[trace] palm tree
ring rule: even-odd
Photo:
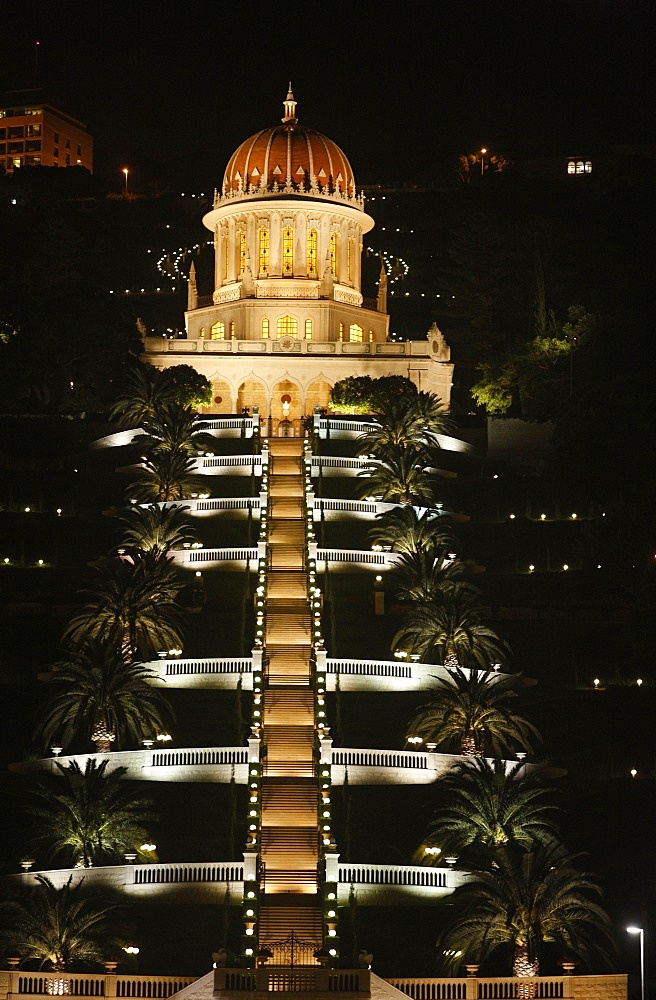
[[[150,659],[156,651],[177,647],[181,644],[182,618],[176,599],[183,585],[178,576],[177,569],[170,561],[152,550],[132,559],[117,558],[101,560],[95,567],[97,575],[93,586],[82,592],[87,597],[84,605],[73,617],[64,632],[64,638],[78,644],[89,637],[110,639],[117,631],[121,638],[124,659],[131,660],[138,655],[143,659]]]
[[[417,551],[403,552],[395,564],[391,573],[391,584],[399,600],[422,604],[439,599],[445,587],[461,573],[461,565],[449,559],[443,551],[437,553],[433,550],[421,549]]]
[[[141,553],[152,551],[161,554],[198,540],[195,527],[187,514],[189,507],[176,504],[152,504],[148,506],[132,506],[118,516],[125,528],[119,545],[136,549]]]
[[[72,884],[72,877],[58,890],[46,876],[36,875],[37,886],[29,890],[19,898],[5,902],[2,907],[3,936],[11,949],[17,951],[24,961],[36,960],[40,969],[49,968],[56,972],[63,972],[76,964],[98,966],[125,944],[116,934],[116,923],[120,905],[109,897],[91,893],[83,888],[84,879]],[[62,983],[61,992],[68,992],[67,983]]]
[[[124,766],[108,771],[108,760],[87,759],[84,772],[77,761],[72,761],[67,767],[55,762],[61,777],[53,778],[32,791],[33,801],[27,812],[33,817],[35,830],[34,846],[46,845],[50,859],[64,858],[70,868],[80,860],[86,868],[122,857],[127,850],[134,850],[145,859],[154,860],[152,851],[144,851],[141,846],[152,838],[143,823],[156,821],[157,817],[153,810],[153,803],[145,799],[136,798],[121,780],[128,771]]]
[[[437,684],[433,701],[420,708],[409,724],[408,736],[420,736],[425,743],[432,742],[448,751],[470,756],[492,755],[496,757],[519,750],[531,752],[531,737],[540,738],[539,732],[533,724],[513,710],[512,703],[517,696],[511,677],[478,670],[464,671],[457,667],[445,678],[436,678]]]
[[[455,547],[455,538],[449,526],[431,509],[422,510],[420,514],[414,506],[406,505],[386,512],[377,516],[377,520],[368,532],[370,540],[375,544],[390,545],[393,551],[400,553],[409,553],[418,551],[439,549],[450,550]]]
[[[110,412],[110,419],[116,421],[121,429],[138,428],[147,419],[153,417],[162,407],[173,401],[173,390],[169,383],[165,370],[159,370],[150,365],[143,365],[125,376],[126,391],[117,399]]]
[[[376,423],[369,425],[359,437],[358,453],[379,455],[389,447],[402,447],[415,446],[420,443],[429,450],[439,446],[435,435],[449,432],[453,425],[439,398],[432,393],[421,392],[392,398],[378,409]]]
[[[65,659],[55,664],[48,682],[54,689],[42,711],[36,730],[46,748],[56,739],[65,747],[79,734],[95,743],[97,752],[108,752],[113,742],[123,745],[149,739],[171,728],[173,713],[163,694],[150,685],[157,675],[142,663],[127,662],[121,657],[118,639],[100,640],[89,636],[81,647],[72,649]]]
[[[470,584],[462,582],[450,583],[442,588],[438,598],[431,603],[414,607],[408,614],[403,625],[392,640],[392,649],[402,648],[419,654],[423,661],[432,662],[436,660],[449,668],[460,666],[475,667],[487,669],[495,663],[506,664],[510,653],[509,646],[484,621],[483,613],[479,603],[479,592]]]
[[[441,949],[465,952],[469,960],[482,961],[502,945],[510,945],[513,953],[512,971],[514,976],[531,977],[538,976],[543,943],[554,943],[561,949],[588,961],[596,955],[605,956],[612,947],[609,918],[598,901],[601,889],[595,876],[578,868],[579,856],[570,856],[560,844],[550,843],[525,851],[513,844],[498,848],[494,853],[494,862],[490,869],[473,873],[452,895],[451,900],[460,914],[440,937],[438,945]],[[528,988],[521,996],[533,996]]]
[[[131,502],[144,503],[176,502],[186,500],[203,491],[204,485],[204,477],[196,472],[197,464],[195,459],[181,452],[163,451],[146,458],[141,468],[136,470],[133,481],[126,491],[126,496]]]
[[[494,848],[508,844],[516,844],[528,850],[535,844],[548,844],[558,839],[558,829],[555,816],[559,808],[553,803],[551,790],[545,786],[539,769],[527,773],[522,761],[510,765],[499,759],[470,758],[465,761],[459,761],[438,784],[439,805],[436,819],[429,825],[429,839],[431,844],[439,845],[443,853],[459,855],[471,847]]]
[[[435,506],[436,497],[434,480],[426,470],[427,456],[422,446],[410,446],[403,448],[398,447],[381,450],[382,457],[371,458],[367,469],[359,474],[368,478],[359,486],[358,491],[361,496],[373,496],[380,500],[408,505]]]
[[[203,426],[191,409],[175,403],[167,403],[157,408],[153,414],[145,416],[142,422],[145,433],[137,437],[133,443],[140,445],[152,456],[164,452],[191,457],[208,450],[214,452],[215,440],[211,435],[203,430]]]

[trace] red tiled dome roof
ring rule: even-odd
[[[290,88],[287,99],[284,103],[286,115],[281,124],[258,132],[242,143],[230,158],[224,175],[223,194],[249,190],[250,186],[269,192],[290,185],[296,190],[303,184],[306,190],[316,186],[323,194],[337,192],[351,197],[355,195],[355,180],[349,161],[337,144],[317,131],[299,125],[295,115],[295,102]]]

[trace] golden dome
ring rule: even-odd
[[[242,143],[232,155],[225,171],[222,193],[233,197],[239,193],[304,193],[310,195],[316,191],[324,195],[336,194],[340,198],[355,198],[355,180],[349,161],[337,144],[317,131],[299,125],[295,114],[296,104],[290,87],[284,104],[285,114],[280,124],[256,133]]]

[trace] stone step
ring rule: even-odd
[[[265,896],[278,894],[299,895],[315,895],[318,889],[318,880],[316,871],[300,872],[293,869],[287,871],[265,868],[264,891]],[[312,932],[301,929],[296,932],[301,940],[313,940],[320,948],[321,934],[315,939],[308,936]],[[271,941],[281,940],[287,937],[289,932],[271,931]],[[289,964],[289,957],[285,963],[285,957],[282,956],[277,960],[279,964]],[[270,961],[276,965],[276,954],[274,948],[274,956]],[[260,941],[262,941],[262,931],[260,927]]]
[[[322,913],[321,902],[318,898],[314,900],[306,900],[309,905],[303,906],[294,905],[292,901],[281,901],[276,905],[261,904],[259,912],[259,925],[260,943],[268,944],[286,939],[292,932],[300,939],[321,942],[322,934]]]

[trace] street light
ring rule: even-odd
[[[123,167],[122,172],[124,174],[125,180],[125,194],[127,197],[128,193],[128,175],[129,171],[128,168],[124,168]]]
[[[642,927],[634,926],[630,926],[625,929],[630,934],[640,934],[640,953],[641,975],[641,1000],[645,1000],[645,955],[644,934],[644,930]]]
[[[485,160],[484,159],[487,152],[487,148],[481,148],[480,152],[481,154],[481,175],[485,174],[484,173],[484,164]]]

